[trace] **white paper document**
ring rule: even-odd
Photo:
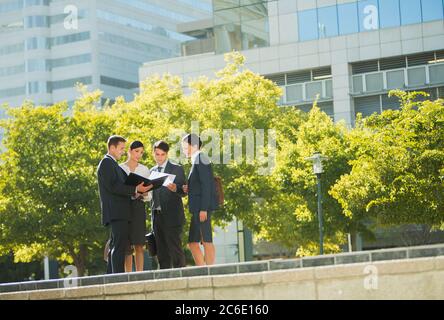
[[[167,176],[163,184],[163,186],[166,186],[174,182],[176,175],[170,174],[154,171],[152,171],[149,177],[150,180],[152,180],[166,176]]]

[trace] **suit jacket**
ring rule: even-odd
[[[131,204],[131,196],[135,195],[136,190],[134,186],[129,186],[124,184],[126,177],[126,173],[120,167],[117,162],[107,155],[101,161],[98,166],[97,172],[102,219],[103,225],[107,225],[114,220],[130,220]]]
[[[153,190],[153,193],[159,193],[161,210],[163,210],[159,216],[163,223],[169,226],[182,226],[185,224],[185,220],[184,209],[182,199],[186,194],[183,192],[182,187],[185,183],[185,175],[183,167],[168,160],[164,170],[164,173],[172,174],[176,175],[174,182],[177,186],[177,191],[175,192],[170,191],[167,187],[162,187],[156,190]],[[153,196],[153,200],[151,203],[151,209],[154,210],[154,194]],[[152,167],[151,171],[155,170],[156,167]]]
[[[218,209],[218,204],[212,166],[207,156],[201,152],[192,167],[188,179],[189,211],[194,214],[202,211],[210,212]]]

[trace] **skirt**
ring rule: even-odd
[[[196,242],[200,242],[200,243],[204,242],[213,243],[212,235],[211,214],[212,213],[208,212],[207,218],[204,222],[200,222],[199,213],[193,213],[190,223],[189,235],[188,242],[191,243]]]
[[[129,239],[130,245],[144,245],[146,241],[145,237],[146,233],[146,212],[145,203],[140,200],[133,200],[131,203],[131,220],[129,228]]]

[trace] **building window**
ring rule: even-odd
[[[238,8],[231,9],[218,11],[214,13],[214,20],[215,26],[214,30],[216,43],[215,42],[215,47],[216,53],[221,53],[228,52],[232,50],[242,50],[241,40],[242,40],[241,32],[240,9]]]
[[[319,33],[319,37],[322,38],[328,37],[337,36],[339,32],[338,28],[337,11],[337,6],[330,6],[328,7],[319,8],[318,13],[318,17],[319,21],[318,23]]]
[[[0,97],[4,98],[9,97],[19,96],[27,94],[26,93],[26,87],[24,86],[20,87],[10,88],[4,89],[0,89]]]
[[[51,93],[50,87],[50,82],[40,81],[34,81],[32,82],[28,82],[27,85],[27,93],[28,95],[32,94],[36,94]]]
[[[25,40],[26,48],[26,50],[45,49],[50,49],[51,47],[50,41],[49,38],[41,37],[35,37],[33,38],[29,38]]]
[[[168,58],[176,56],[174,51],[170,49],[160,47],[150,44],[138,41],[120,36],[113,34],[103,32],[99,32],[99,40],[116,45],[116,46],[123,47],[126,49],[132,49],[142,51],[145,55],[148,54],[152,55],[152,60],[162,58]]]
[[[80,55],[72,56],[56,59],[53,59],[50,61],[51,69],[68,66],[81,64],[91,62],[91,54],[84,54]]]
[[[137,20],[133,19],[110,12],[102,10],[97,10],[96,14],[98,18],[114,23],[139,30],[145,31],[164,37],[175,40],[182,41],[192,40],[193,38],[189,36],[173,31],[165,29],[165,28],[147,23]]]
[[[441,0],[422,0],[421,5],[422,3],[422,10],[423,22],[431,21],[436,20],[442,20],[443,18],[443,1]]]
[[[50,0],[24,0],[24,7],[37,6],[49,6],[50,2]]]
[[[0,68],[0,77],[4,77],[13,75],[23,73],[25,68],[24,69],[24,64],[19,65],[4,67]]]
[[[138,71],[142,64],[142,62],[138,62],[119,57],[111,55],[101,53],[99,56],[99,61],[101,66],[106,66],[106,67],[114,70],[120,72],[126,72],[134,74],[138,74]]]
[[[339,31],[341,35],[356,33],[359,31],[358,24],[359,24],[358,19],[358,14],[357,3],[350,3],[338,5],[338,11]]]
[[[268,38],[269,28],[268,23],[267,10],[263,4],[259,4],[239,8],[241,11],[241,21],[242,43],[242,49],[249,49],[254,48],[263,47],[268,45]]]
[[[367,117],[375,113],[380,113],[385,110],[396,110],[400,109],[400,102],[398,97],[394,96],[388,98],[388,94],[380,94],[382,95],[377,95],[362,97],[358,97],[354,99],[355,116],[359,113],[361,113],[363,117]],[[414,91],[422,91],[430,95],[427,97],[419,96],[415,99],[418,101],[431,100],[435,100],[439,98],[444,98],[444,87],[431,88],[416,90]]]
[[[339,34],[344,35],[361,32],[376,30],[380,28],[387,28],[424,22],[444,19],[443,0],[362,0],[349,3],[301,11],[297,12],[298,18],[299,40],[302,41],[312,40],[327,37],[333,37]]]
[[[367,117],[373,114],[374,113],[380,113],[381,111],[381,106],[380,97],[381,96],[378,95],[374,96],[356,98],[354,99],[355,109],[355,114],[361,113],[363,117]]]
[[[215,1],[214,19],[215,49],[216,53],[221,53],[228,52],[232,50],[243,50],[267,46],[269,45],[269,28],[267,3],[262,1],[225,2],[221,1],[219,2]]]
[[[318,39],[318,31],[317,10],[313,9],[299,12],[298,15],[299,38],[302,41],[306,41],[311,40]]]
[[[380,22],[381,28],[384,28],[400,26],[400,13],[399,0],[385,0],[379,2],[380,18]]]
[[[31,59],[26,61],[26,72],[33,72],[42,71],[42,72],[46,71],[50,71],[50,65],[48,62],[48,60],[42,59]]]
[[[400,3],[401,17],[401,21],[402,25],[421,23],[421,1],[419,0],[401,0]]]
[[[0,56],[5,55],[6,55],[18,52],[23,52],[24,47],[22,42],[17,44],[8,45],[0,47]]]
[[[90,32],[80,32],[82,33],[77,33],[63,36],[59,36],[51,38],[50,42],[50,46],[53,46],[62,45],[74,42],[82,41],[90,39]]]
[[[50,25],[49,18],[48,16],[26,16],[24,22],[25,28],[47,27],[51,26]]]
[[[135,89],[139,87],[139,85],[137,82],[133,82],[117,79],[105,76],[101,76],[100,78],[100,82],[101,84],[115,87],[126,89]]]
[[[51,84],[51,90],[55,90],[69,88],[73,88],[77,83],[81,83],[85,85],[91,84],[92,82],[92,77],[90,76],[85,76],[87,77],[82,77],[57,81],[53,81]]]
[[[13,1],[4,3],[0,3],[0,13],[4,13],[21,10],[22,8],[22,0],[18,0],[20,1]]]

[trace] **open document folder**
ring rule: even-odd
[[[162,185],[165,186],[166,186],[174,182],[176,175],[165,173],[154,171],[152,171],[149,177],[150,180],[154,180],[158,179],[165,178],[165,179]]]
[[[130,173],[127,178],[125,182],[126,185],[135,186],[136,186],[143,182],[145,187],[151,184],[154,186],[151,190],[153,190],[157,189],[161,187],[167,178],[166,176],[164,177],[160,177],[156,179],[150,179],[139,175],[134,173]]]

